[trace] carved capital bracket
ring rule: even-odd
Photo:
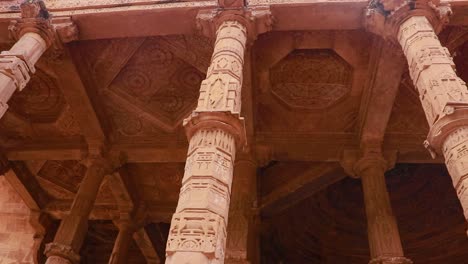
[[[49,48],[54,41],[54,34],[53,29],[51,24],[50,15],[45,6],[44,2],[41,0],[34,0],[30,1],[26,1],[20,5],[21,11],[21,19],[11,21],[9,28],[10,36],[15,41],[19,40],[24,34],[29,33],[35,33],[39,34],[46,43]]]
[[[253,43],[257,36],[272,30],[274,20],[270,8],[265,6],[266,7],[250,7],[239,9],[219,9],[201,10],[197,16],[197,28],[201,34],[211,38],[214,38],[219,27],[224,21],[231,20],[237,21],[246,27],[248,43]]]
[[[80,263],[80,255],[73,250],[71,246],[65,245],[58,243],[52,242],[54,243],[51,243],[47,244],[44,252],[47,257],[57,256],[60,257],[64,258],[68,260],[73,264],[77,264]]]
[[[354,178],[360,178],[364,171],[370,168],[380,168],[384,172],[394,167],[397,157],[397,151],[388,151],[382,152],[379,146],[366,146],[358,150],[347,150],[343,151],[343,155],[340,163],[343,168],[347,174]]]
[[[364,27],[370,32],[381,36],[385,39],[389,40],[393,42],[397,42],[397,36],[400,26],[404,21],[413,16],[425,16],[429,21],[433,27],[436,33],[439,33],[448,22],[452,12],[449,2],[421,0],[372,0],[365,11],[364,21]]]
[[[117,169],[124,165],[127,161],[126,155],[122,152],[113,152],[108,148],[107,144],[92,144],[89,148],[88,156],[80,162],[88,168],[92,166],[97,166],[103,169],[106,175],[107,175],[113,172]]]
[[[47,47],[53,46],[54,50],[59,50],[63,49],[63,44],[78,40],[78,29],[76,25],[72,20],[71,17],[65,17],[53,18],[48,12],[43,1],[41,0],[34,0],[30,1],[27,1],[21,5],[21,18],[10,22],[9,30],[11,39],[17,41],[26,33],[38,33],[46,43]]]
[[[194,111],[188,118],[184,119],[183,124],[185,128],[187,136],[189,141],[196,132],[202,129],[221,129],[226,132],[234,136],[236,143],[237,148],[245,150],[246,148],[247,140],[245,125],[245,119],[238,114],[229,112],[200,112]]]

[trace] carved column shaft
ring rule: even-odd
[[[468,108],[468,90],[464,81],[459,78],[455,71],[455,66],[448,50],[442,46],[432,26],[425,16],[414,16],[402,23],[399,30],[398,39],[408,60],[411,77],[418,91],[430,128],[427,144],[433,155],[437,152],[444,155],[446,164],[464,211],[465,216],[468,220],[468,194],[467,190],[468,184],[468,120],[465,115]]]
[[[257,190],[256,185],[256,175],[257,167],[255,161],[244,159],[236,162],[234,170],[233,188],[229,216],[229,222],[227,235],[226,258],[226,263],[255,263],[256,253],[258,246],[256,243],[256,229],[253,209],[255,206]]]
[[[45,253],[49,257],[46,263],[49,264],[62,263],[60,262],[56,262],[58,259],[63,258],[73,263],[79,263],[79,252],[87,232],[89,215],[93,207],[101,184],[105,175],[108,171],[108,164],[101,159],[96,159],[89,165],[87,171],[73,202],[69,215],[65,216],[61,222],[53,243],[47,245]]]
[[[8,109],[7,103],[15,91],[22,91],[30,79],[30,75],[35,72],[34,66],[39,59],[46,50],[47,48],[47,43],[38,33],[28,32],[21,37],[9,51],[5,51],[0,54],[0,119]]]
[[[128,262],[127,255],[128,257],[128,251],[132,240],[132,236],[134,231],[133,227],[129,220],[124,220],[119,222],[118,226],[119,228],[119,232],[115,242],[111,256],[108,264],[124,264]]]
[[[370,263],[375,264],[394,264],[413,263],[404,257],[402,246],[396,220],[393,214],[388,192],[386,186],[384,173],[386,165],[385,160],[364,158],[356,164],[355,172],[361,177],[364,195],[364,199],[367,219],[369,244],[371,253],[371,259]]]
[[[185,170],[177,208],[172,220],[166,250],[167,254],[166,263],[224,263],[224,254],[231,188],[236,149],[237,145],[241,144],[239,139],[243,131],[242,123],[239,115],[241,103],[242,70],[246,40],[246,27],[237,21],[224,21],[219,26],[213,55],[206,79],[202,82],[198,106],[192,115],[184,121],[189,139],[189,147]]]

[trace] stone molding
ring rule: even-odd
[[[412,262],[410,259],[403,257],[380,257],[370,260],[369,264],[413,264],[413,260]]]
[[[73,264],[77,264],[80,263],[80,257],[78,253],[74,252],[74,251],[71,246],[61,244],[59,243],[53,242],[46,245],[46,248],[44,252],[46,256],[50,258],[54,256],[58,256],[64,258],[68,260]]]

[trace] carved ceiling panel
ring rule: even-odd
[[[6,114],[0,121],[0,128],[2,131],[2,135],[11,140],[31,139],[35,137],[46,138],[61,136],[75,136],[80,135],[80,130],[76,122],[72,112],[64,97],[56,80],[43,70],[37,68],[35,73],[26,87],[20,92],[15,92],[9,102],[9,109]]]
[[[367,77],[369,54],[367,47],[369,39],[365,32],[359,31],[348,32],[342,31],[318,31],[314,32],[270,32],[259,37],[253,49],[253,70],[255,101],[255,127],[257,132],[266,133],[341,133],[356,132],[356,122],[360,105],[362,89]]]
[[[187,115],[195,108],[201,82],[204,78],[204,74],[199,69],[203,68],[208,63],[202,48],[189,48],[189,44],[195,47],[202,45],[195,40],[190,40],[180,38],[147,38],[138,48],[118,74],[103,94],[113,98],[113,102],[118,102],[118,107],[125,109],[125,111],[137,113],[144,116],[156,126],[167,132],[173,132]],[[136,131],[140,125],[136,123]]]
[[[182,180],[184,172],[184,163],[154,163],[150,164],[138,163],[132,163],[127,165],[128,172],[131,177],[134,178],[137,185],[137,189],[140,190],[144,200],[153,203],[161,203],[170,204],[175,206],[177,203]]]
[[[295,50],[289,54],[273,67],[270,71],[271,92],[280,100],[288,106],[292,108],[313,110],[317,110],[329,107],[337,103],[350,93],[351,87],[352,67],[331,49],[319,49],[317,50]]]
[[[269,227],[263,235],[262,254],[264,263],[341,263],[360,264],[369,262],[369,253],[366,228],[366,221],[361,184],[359,180],[347,178],[292,207],[280,215],[267,221]],[[401,164],[387,174],[386,180],[405,251],[405,255],[417,263],[439,264],[444,263],[462,263],[467,256],[468,241],[466,238],[464,217],[449,176],[444,165],[421,165]]]
[[[407,72],[405,73],[402,79],[397,96],[395,100],[389,122],[387,126],[386,133],[405,133],[409,134],[413,133],[420,134],[426,134],[428,131],[428,124],[416,90]]]
[[[54,122],[59,116],[65,104],[64,98],[56,81],[39,68],[34,75],[32,75],[31,80],[23,91],[15,93],[9,102],[10,110],[34,122]]]
[[[59,199],[73,198],[73,194],[77,192],[80,184],[86,172],[86,167],[82,164],[77,161],[47,161],[38,172],[37,175],[43,188],[51,194],[54,198]]]
[[[453,55],[454,55],[454,61],[456,66],[457,72],[462,79],[466,82],[468,82],[468,41],[466,41],[457,48]],[[468,40],[468,28],[465,28],[465,32],[464,36],[465,40]]]

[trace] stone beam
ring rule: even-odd
[[[213,8],[218,7],[218,1],[173,2],[157,1],[139,1],[122,5],[120,1],[107,1],[103,4],[99,1],[70,1],[46,1],[46,5],[54,17],[68,17],[73,16],[74,21],[80,25],[80,39],[85,40],[168,35],[179,34],[193,34],[195,30],[194,23],[196,15],[200,9]],[[249,6],[258,6],[271,5],[271,9],[277,25],[274,30],[349,30],[362,28],[363,10],[367,5],[369,1],[330,1],[324,0],[314,1],[310,0],[284,1],[253,0],[248,2]],[[449,1],[453,7],[454,15],[449,24],[454,25],[468,25],[467,21],[464,16],[468,10],[468,0],[456,1]],[[10,20],[20,17],[18,13],[12,13],[11,10],[0,11],[0,42],[9,42],[7,28]],[[159,27],[141,26],[142,25],[165,25],[169,21],[178,21],[170,26]]]
[[[16,161],[14,162],[10,162],[11,169],[4,174],[7,180],[20,196],[28,207],[30,209],[33,211],[40,211],[48,203],[49,199],[48,195],[45,192],[40,186],[36,178],[30,171],[24,163],[20,161]]]
[[[147,208],[147,215],[148,221],[155,222],[169,222],[176,207],[176,204],[150,204]],[[114,220],[120,218],[120,210],[116,204],[101,204],[97,203],[94,206],[90,214],[89,219],[92,220]],[[48,203],[43,209],[43,211],[51,215],[55,219],[63,219],[70,211],[73,200],[53,200]]]
[[[298,203],[299,202],[312,196],[319,191],[339,181],[347,176],[337,163],[324,163],[326,164],[313,165],[303,173],[289,181],[285,184],[281,185],[269,194],[261,198],[261,204],[260,206],[262,217],[270,217],[281,212],[286,209]]]
[[[406,67],[402,52],[393,44],[384,40],[379,37],[374,37],[371,53],[368,78],[368,85],[363,94],[359,117],[359,128],[361,145],[364,142],[374,142],[383,143],[386,129],[398,91],[401,81],[401,77]]]
[[[118,207],[121,212],[131,213],[135,208],[136,205],[138,205],[138,200],[136,187],[132,180],[122,168],[118,171],[108,176],[108,181],[110,185],[113,194],[117,202]]]
[[[280,161],[302,161],[325,162],[340,162],[344,150],[359,150],[358,135],[351,133],[321,134],[288,134],[266,133],[256,133],[256,147],[257,158],[268,155],[268,159]],[[384,142],[384,149],[398,152],[397,163],[444,163],[442,158],[432,159],[423,146],[421,142],[425,141],[426,135],[422,134],[386,134]]]
[[[62,138],[58,140],[44,140],[29,142],[19,142],[8,146],[3,146],[4,148],[5,154],[9,160],[81,160],[87,156],[87,148],[85,143],[82,138]]]
[[[105,132],[100,121],[81,78],[69,52],[68,48],[64,48],[61,58],[57,60],[53,67],[57,79],[60,85],[59,86],[66,100],[70,106],[74,116],[81,130],[82,135],[84,136],[88,144],[91,145],[95,142],[104,142],[106,137]]]
[[[266,150],[270,153],[268,158],[280,161],[313,161],[336,162],[340,161],[343,150],[359,149],[357,134],[349,133],[325,134],[290,134],[256,133],[256,144],[251,144],[251,148],[260,156]],[[70,139],[62,139],[46,143],[42,141],[20,143],[13,145],[5,146],[5,154],[9,160],[81,160],[87,156],[86,144],[81,138],[72,138]],[[170,148],[163,146],[159,143],[151,144],[141,144],[115,143],[111,148],[111,152],[122,153],[127,157],[127,162],[149,163],[158,162],[185,162],[187,149],[183,146]],[[443,163],[443,158],[432,159],[421,144],[426,138],[426,134],[386,134],[385,139],[384,150],[398,150],[397,163]]]
[[[148,264],[157,264],[161,263],[161,261],[155,248],[150,238],[150,237],[145,228],[141,228],[133,234],[133,237],[137,245],[140,249]]]

